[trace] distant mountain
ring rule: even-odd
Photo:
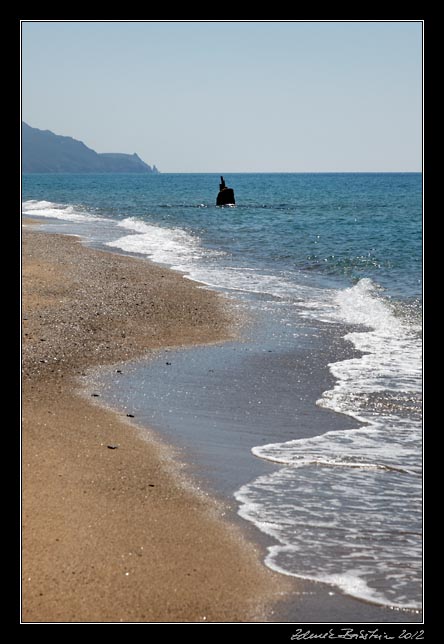
[[[132,155],[119,153],[98,153],[88,147],[82,142],[70,137],[57,135],[50,131],[33,128],[22,121],[22,173],[158,173],[156,166],[151,167],[142,160],[136,153]]]

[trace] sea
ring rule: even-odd
[[[176,355],[178,371],[167,370],[165,359],[131,369],[132,386],[115,385],[114,398],[128,406],[133,395],[145,409],[145,421],[181,441],[181,424],[191,426],[189,441],[204,442],[217,423],[244,461],[264,465],[259,475],[247,467],[251,479],[230,472],[230,454],[213,444],[211,454],[218,474],[240,517],[269,538],[264,564],[283,574],[321,583],[336,591],[363,601],[408,612],[422,610],[422,203],[422,174],[412,173],[289,173],[223,174],[227,185],[235,190],[236,205],[215,207],[220,177],[215,174],[101,175],[29,174],[22,177],[22,214],[45,221],[47,230],[80,235],[88,245],[149,259],[182,272],[189,279],[223,293],[255,320],[242,343],[230,342],[228,352],[216,354],[218,347],[196,348],[196,374],[190,372],[189,349]]]

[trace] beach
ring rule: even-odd
[[[417,394],[415,310],[406,309],[401,325],[386,302],[374,296],[374,282],[364,277],[351,287],[326,288],[322,276],[287,269],[281,257],[282,234],[289,233],[295,258],[304,253],[304,238],[292,231],[283,209],[250,207],[226,214],[223,225],[211,206],[171,206],[163,194],[172,178],[160,176],[159,182],[143,192],[155,214],[130,218],[134,184],[132,177],[118,183],[118,207],[95,208],[43,199],[24,201],[22,308],[23,379],[22,384],[22,619],[24,623],[194,623],[375,624],[420,622],[420,539],[417,430],[420,401]],[[74,190],[90,200],[88,176],[61,176],[59,189]],[[30,178],[34,190],[49,190],[44,178]],[[365,558],[357,559],[353,540],[363,541]],[[265,247],[260,222],[273,225]],[[110,187],[105,177],[94,177],[103,194]],[[279,189],[296,178],[270,178]],[[386,508],[377,504],[388,492],[393,500]],[[194,186],[198,178],[191,175],[178,184]],[[408,395],[392,396],[393,384]],[[303,185],[311,186],[319,179],[307,176]],[[333,179],[338,191],[344,182]]]
[[[125,413],[116,413],[99,405],[101,392],[88,390],[87,370],[101,365],[113,365],[165,347],[219,342],[232,338],[237,323],[223,297],[183,278],[179,273],[145,261],[85,247],[78,237],[45,233],[25,226],[22,239],[23,276],[22,283],[23,353],[22,405],[22,621],[27,622],[231,622],[267,621],[272,604],[294,585],[287,579],[261,565],[258,547],[246,540],[240,529],[223,519],[223,505],[198,489],[182,467],[175,451],[154,436],[142,438],[136,423]]]

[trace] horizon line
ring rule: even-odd
[[[220,176],[227,175],[256,174],[423,174],[423,169],[419,170],[323,170],[319,171],[307,170],[303,170],[293,171],[289,170],[281,171],[255,171],[251,170],[245,171],[231,171],[223,170],[222,172],[218,171],[170,171],[144,172],[137,173],[131,172],[38,172],[21,172],[22,175],[36,175],[40,174],[51,175],[60,175],[64,174],[69,175],[96,175],[100,174],[107,175],[120,175],[127,174],[144,176],[148,175],[189,174],[203,174]]]

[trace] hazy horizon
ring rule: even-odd
[[[68,22],[22,21],[22,118],[30,126],[78,139],[97,152],[137,153],[148,165],[156,165],[161,173],[263,173],[422,172],[422,21],[299,22],[295,21],[190,21]]]

